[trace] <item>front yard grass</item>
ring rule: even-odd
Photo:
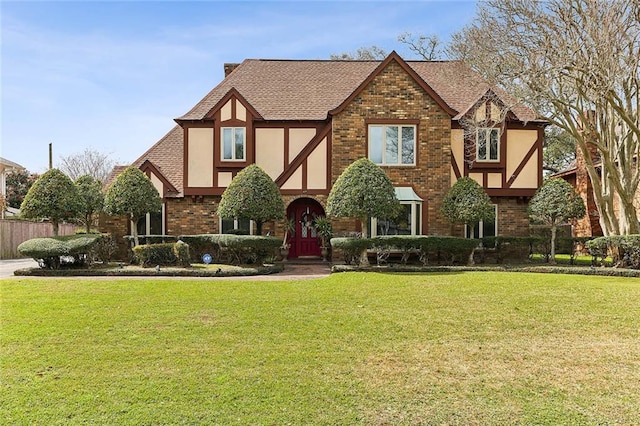
[[[1,363],[0,423],[9,424],[485,424],[640,424],[640,279],[490,272],[417,274],[344,273],[313,281],[241,281],[199,280],[16,278],[0,281]]]

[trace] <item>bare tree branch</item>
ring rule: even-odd
[[[116,163],[107,154],[99,152],[90,148],[86,148],[82,153],[74,154],[60,158],[60,164],[58,168],[67,175],[74,181],[78,178],[84,175],[89,175],[101,182],[105,182]]]
[[[550,0],[543,2],[532,0],[488,0],[480,4],[476,21],[453,36],[449,51],[454,58],[463,59],[493,83],[500,85],[521,102],[544,114],[549,121],[575,138],[578,149],[584,156],[587,170],[591,180],[603,230],[607,234],[640,233],[640,225],[636,213],[636,195],[640,181],[640,162],[637,157],[640,146],[640,2],[633,0]],[[590,147],[594,147],[598,154],[594,159]]]

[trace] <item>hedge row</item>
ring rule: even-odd
[[[137,263],[144,267],[157,266],[170,266],[177,265],[183,267],[190,267],[189,247],[188,244],[182,241],[178,241],[174,243],[164,243],[139,245],[133,248],[134,257]]]
[[[465,263],[473,250],[478,245],[478,241],[474,240],[452,237],[418,236],[382,236],[367,239],[348,237],[339,237],[330,239],[333,248],[342,251],[345,263],[358,265],[360,261],[360,253],[365,249],[373,251],[376,255],[376,260],[379,265],[387,262],[391,253],[399,253],[403,264],[407,262],[412,255],[416,256],[423,265],[427,265],[430,261],[443,262],[448,264]]]
[[[247,235],[221,234],[202,234],[200,235],[185,235],[177,237],[179,240],[189,244],[191,257],[191,261],[195,263],[201,263],[204,255],[207,254],[211,255],[213,262],[217,263],[240,264],[258,264],[273,259],[277,253],[277,249],[281,246],[282,242],[281,238],[274,237]]]
[[[352,237],[332,238],[331,243],[332,247],[342,252],[345,263],[350,264],[359,264],[361,250],[367,249],[375,254],[377,264],[385,264],[391,255],[398,255],[400,263],[405,264],[412,258],[417,259],[422,265],[427,265],[431,262],[447,264],[466,263],[473,250],[475,263],[489,263],[524,262],[534,254],[539,254],[548,259],[550,255],[550,239],[545,236],[519,237],[489,237],[475,240],[455,237],[423,236],[381,236],[367,239]],[[558,238],[556,242],[557,253],[569,254],[572,262],[577,252],[579,247],[583,246],[590,238]]]

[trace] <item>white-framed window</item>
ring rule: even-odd
[[[498,212],[497,205],[494,205],[495,217],[493,222],[489,222],[481,221],[477,224],[475,226],[473,230],[473,237],[476,238],[495,237],[498,233]],[[465,224],[465,238],[471,238],[470,227]]]
[[[476,131],[476,157],[477,161],[495,162],[500,161],[500,128],[481,128]]]
[[[156,213],[148,213],[144,216],[139,219],[136,225],[137,229],[138,235],[165,235],[165,223],[164,219],[165,215],[165,206],[163,202],[161,211]]]
[[[376,164],[381,165],[415,165],[416,149],[416,125],[387,125],[371,124],[368,128],[368,145],[369,159]]]
[[[219,224],[220,234],[235,233],[246,235],[254,235],[256,229],[254,221],[247,219],[224,219],[220,217],[219,220]]]
[[[245,127],[221,127],[221,142],[222,140],[221,159],[224,161],[244,161],[246,158],[246,144]]]
[[[372,237],[384,235],[422,235],[421,211],[422,202],[400,202],[401,206],[401,211],[394,219],[383,219],[371,218],[370,227],[370,234]]]

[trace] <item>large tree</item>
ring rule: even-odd
[[[31,187],[27,193],[20,207],[20,216],[27,218],[46,218],[50,220],[53,225],[53,230],[54,236],[58,236],[59,223],[64,220],[75,218],[80,206],[79,196],[76,188],[71,179],[59,170],[54,168],[49,170],[39,177]]]
[[[573,165],[576,158],[575,154],[576,150],[576,140],[567,132],[554,126],[548,126],[545,130],[543,153],[543,168],[546,173],[557,173],[566,170]]]
[[[134,244],[137,246],[139,242],[137,228],[137,221],[148,213],[156,213],[160,211],[162,207],[162,201],[158,192],[150,180],[141,170],[136,167],[131,166],[123,171],[108,188],[105,196],[104,205],[105,212],[112,215],[126,215],[133,223],[131,228],[134,239]]]
[[[476,20],[453,37],[450,50],[455,57],[463,59],[492,82],[505,88],[520,102],[538,110],[553,124],[575,139],[579,152],[584,156],[603,230],[606,235],[640,233],[640,227],[634,203],[640,180],[640,163],[637,159],[640,143],[640,2],[633,0],[550,0],[546,1],[522,0],[488,0],[479,4]],[[617,198],[619,207],[613,210]]]
[[[528,213],[531,220],[535,223],[541,223],[550,227],[551,233],[551,237],[550,242],[551,246],[550,263],[555,263],[555,247],[557,230],[557,226],[573,219],[578,219],[584,217],[586,210],[584,201],[568,182],[563,179],[557,178],[547,180],[539,189],[531,200],[528,207]]]
[[[392,182],[382,169],[366,158],[361,158],[348,166],[338,178],[330,191],[327,202],[327,215],[338,217],[351,217],[359,219],[362,225],[363,238],[367,238],[367,223],[370,217],[375,217],[381,219],[388,219],[396,216],[400,207]],[[361,255],[361,264],[368,264],[366,248]]]
[[[8,207],[19,208],[28,191],[33,184],[39,177],[39,175],[33,173],[29,173],[27,170],[14,170],[6,174],[6,199]]]
[[[115,164],[109,155],[87,147],[83,152],[74,154],[60,158],[60,170],[64,172],[73,180],[85,175],[89,175],[103,183],[105,183]]]
[[[227,219],[246,219],[253,220],[256,224],[258,236],[262,234],[262,226],[265,221],[281,219],[285,217],[284,204],[281,193],[273,180],[258,166],[253,164],[246,167],[235,176],[223,193],[217,212],[220,217]]]
[[[80,206],[78,213],[78,219],[85,225],[87,234],[91,232],[91,225],[93,224],[97,214],[103,209],[105,196],[103,191],[101,182],[90,175],[84,175],[75,180],[75,184],[78,191]]]

